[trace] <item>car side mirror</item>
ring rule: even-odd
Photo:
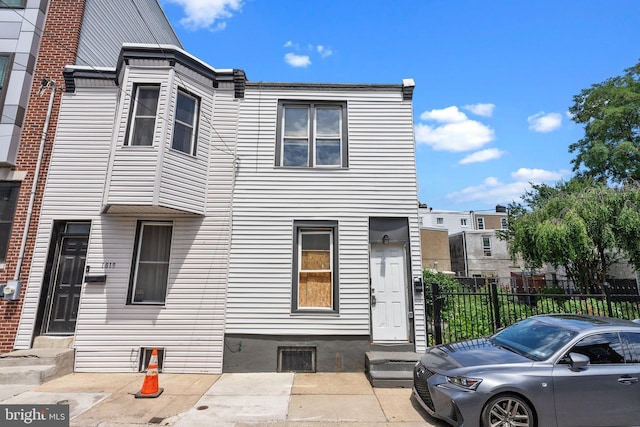
[[[582,368],[590,363],[589,357],[579,353],[572,352],[568,355],[570,366],[572,371],[578,371]]]

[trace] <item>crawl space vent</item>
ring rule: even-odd
[[[278,347],[278,372],[316,372],[316,347]]]
[[[148,367],[151,356],[152,355],[153,347],[145,348],[147,347],[142,347],[139,352],[140,356],[139,363],[139,372],[146,372]],[[158,373],[162,372],[163,367],[164,353],[165,353],[164,348],[156,347],[158,355]]]

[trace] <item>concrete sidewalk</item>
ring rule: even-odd
[[[38,386],[3,386],[0,392],[0,404],[51,404],[66,402],[70,405],[71,426],[94,427],[116,427],[142,425],[156,425],[181,427],[200,426],[240,427],[245,426],[299,427],[308,426],[387,426],[402,427],[447,426],[428,416],[411,397],[411,389],[372,388],[364,373],[317,373],[313,374],[267,373],[208,375],[186,374],[160,374],[159,381],[164,393],[157,398],[137,399],[132,395],[140,390],[145,374],[100,374],[74,373]]]

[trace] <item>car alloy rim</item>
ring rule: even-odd
[[[496,402],[492,407],[490,413],[490,427],[530,427],[530,417],[526,407],[524,407],[520,401],[510,398]]]

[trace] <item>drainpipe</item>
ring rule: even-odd
[[[52,112],[54,99],[56,91],[56,85],[54,80],[50,79],[43,79],[41,83],[42,85],[37,96],[41,96],[47,88],[51,88],[51,92],[40,144],[39,152],[35,169],[30,197],[22,239],[21,245],[14,276],[14,281],[18,281],[24,257],[33,208],[35,202],[35,198],[42,160],[44,156],[44,151],[46,139]]]

